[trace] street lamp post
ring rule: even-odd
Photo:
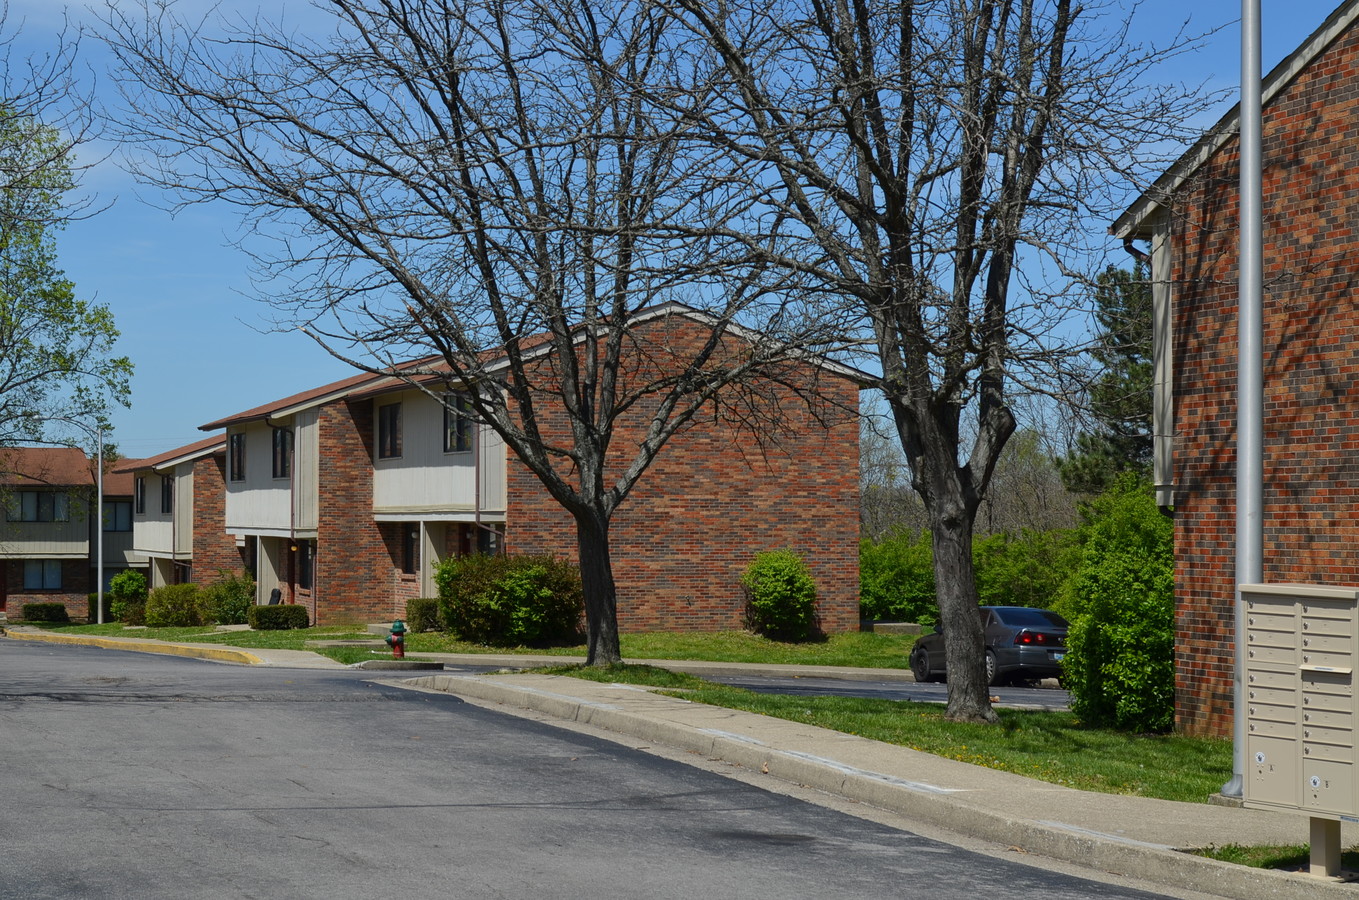
[[[103,582],[104,561],[103,544],[104,520],[103,501],[103,430],[101,425],[92,426],[69,417],[35,415],[31,417],[36,421],[61,421],[75,426],[95,438],[97,451],[96,456],[96,492],[95,515],[96,561],[96,623],[104,625]]]

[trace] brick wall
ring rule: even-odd
[[[225,505],[226,490],[225,453],[203,457],[195,461],[193,467],[193,577],[196,582],[206,584],[218,580],[219,571],[242,572],[247,568],[242,549],[236,545],[235,538],[226,532]]]
[[[1359,34],[1345,34],[1266,108],[1264,125],[1265,435],[1264,549],[1266,582],[1359,584],[1359,390],[1355,390],[1359,367],[1359,271],[1355,264],[1359,223]],[[1172,210],[1175,295],[1177,726],[1186,733],[1227,735],[1232,727],[1236,425],[1237,144],[1233,141],[1217,153],[1177,198]]]
[[[372,472],[373,418],[371,401],[364,401],[333,403],[322,408],[319,423],[319,509],[315,580],[316,624],[386,621],[404,613],[404,598],[397,598],[397,573],[386,537],[373,517],[373,485]]]
[[[724,403],[714,404],[668,444],[615,515],[611,532],[612,567],[618,592],[619,625],[623,631],[740,629],[745,608],[739,577],[756,552],[790,547],[806,557],[818,585],[821,626],[826,631],[858,630],[858,389],[845,379],[825,375],[814,386],[821,397],[819,422],[789,390],[766,382],[754,390],[733,392]],[[549,553],[576,559],[576,529],[570,516],[550,498],[535,476],[515,459],[508,466],[507,546],[511,553]],[[681,358],[702,335],[688,319],[653,325],[636,333],[638,356],[659,372],[668,358]],[[613,467],[630,462],[636,448],[636,436],[649,410],[642,406],[627,420],[614,442]],[[789,366],[783,376],[810,387],[815,368]],[[783,419],[776,433],[760,436],[754,426],[776,414]],[[645,366],[629,373],[634,379],[650,375]]]
[[[5,615],[10,622],[22,619],[22,608],[25,604],[58,602],[64,605],[72,620],[84,621],[90,610],[88,596],[94,589],[93,571],[88,559],[62,559],[62,588],[58,590],[29,591],[24,588],[25,560],[4,560],[1,564],[5,581]]]

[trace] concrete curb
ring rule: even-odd
[[[162,654],[250,665],[263,665],[263,660],[254,654],[241,649],[211,645],[170,643],[159,641],[102,637],[86,635],[68,635],[45,632],[17,631],[11,628],[5,631],[5,637],[18,640],[91,646],[115,650]]]
[[[972,803],[954,793],[826,759],[766,745],[755,738],[694,727],[634,712],[615,705],[474,676],[443,675],[406,679],[410,686],[524,708],[729,762],[782,779],[876,806],[937,827],[1098,870],[1218,896],[1251,900],[1266,897],[1282,900],[1315,900],[1359,897],[1359,886],[1292,873],[1251,868],[1199,857],[1170,848],[1050,822],[1021,819]]]

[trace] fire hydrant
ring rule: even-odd
[[[406,626],[402,620],[398,619],[393,622],[390,635],[385,640],[388,645],[392,648],[394,659],[404,659],[404,635],[406,630]]]

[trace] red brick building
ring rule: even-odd
[[[1265,78],[1263,129],[1264,347],[1265,414],[1264,497],[1265,581],[1359,585],[1359,364],[1359,7],[1355,0],[1342,4],[1312,36]],[[1112,226],[1117,238],[1151,241],[1157,347],[1157,490],[1161,503],[1174,509],[1176,535],[1177,726],[1188,734],[1230,734],[1234,653],[1238,200],[1238,111],[1233,109]]]
[[[94,513],[97,489],[95,464],[80,449],[60,447],[0,449],[0,495],[3,499],[3,531],[0,535],[0,608],[10,620],[21,618],[23,604],[62,602],[72,620],[84,620],[90,609],[88,596],[96,591],[98,518]],[[105,588],[111,577],[132,564],[132,477],[106,472],[103,482],[103,569]]]
[[[512,553],[575,556],[575,525],[489,428],[473,426],[420,388],[388,376],[359,375],[210,422],[203,429],[226,432],[211,445],[163,454],[163,463],[194,461],[193,580],[211,580],[199,547],[232,548],[217,555],[255,572],[262,601],[277,587],[284,601],[308,605],[313,622],[381,621],[404,615],[407,599],[435,595],[433,568],[444,558],[505,547]],[[789,547],[805,555],[819,584],[821,626],[830,632],[858,628],[858,372],[818,359],[789,365],[779,377],[710,407],[669,442],[616,515],[610,537],[622,629],[712,630],[740,628],[745,607],[738,578],[757,552]],[[677,351],[696,319],[670,316],[630,332],[636,358],[624,377],[646,377]],[[639,408],[617,432],[618,460],[629,460],[648,411]],[[778,411],[779,427],[765,434],[748,427],[755,403]],[[216,506],[198,494],[220,486],[222,502]],[[207,478],[196,467],[212,464],[217,468]]]

